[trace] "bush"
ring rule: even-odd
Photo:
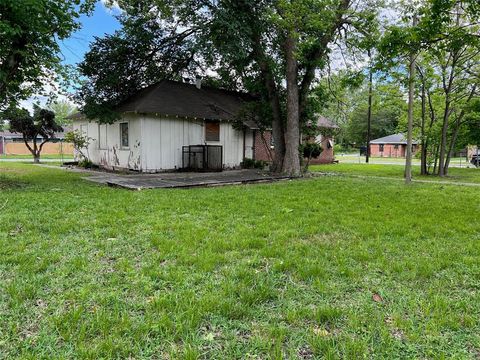
[[[260,160],[256,160],[248,158],[245,158],[243,162],[241,163],[241,167],[244,169],[263,169],[266,167],[267,163],[267,162]]]
[[[314,158],[318,158],[322,152],[322,148],[320,144],[316,143],[306,143],[302,145],[301,146],[301,152],[303,155],[303,157],[309,159]]]
[[[245,169],[250,169],[254,168],[255,164],[255,159],[245,158],[243,162],[241,163],[241,167]]]
[[[86,169],[90,169],[94,167],[94,164],[88,159],[85,158],[78,162],[78,167],[81,167]]]

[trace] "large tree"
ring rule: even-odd
[[[25,108],[14,108],[8,109],[5,113],[5,117],[9,119],[10,131],[22,134],[25,145],[32,154],[35,163],[39,163],[42,149],[47,142],[55,138],[55,133],[63,130],[61,126],[56,123],[55,118],[55,112],[35,106],[33,116]]]
[[[80,26],[78,19],[81,12],[88,11],[93,5],[94,1],[68,0],[57,1],[53,0],[1,0],[0,5],[0,109],[26,98],[42,89],[46,80],[55,80],[61,71],[58,41],[66,38]]]
[[[122,0],[117,2],[124,11],[122,17],[123,29],[112,36],[95,42],[81,67],[82,71],[89,79],[80,92],[87,115],[99,115],[105,122],[116,118],[113,112],[101,114],[100,109],[113,109],[116,103],[140,87],[156,81],[161,77],[179,77],[185,70],[200,75],[209,75],[216,83],[234,89],[258,93],[273,133],[275,144],[275,169],[294,176],[300,175],[300,163],[299,148],[301,123],[307,120],[311,89],[315,82],[318,70],[327,66],[333,44],[348,39],[359,38],[374,23],[375,15],[372,6],[373,1],[347,0],[298,0],[294,1],[254,0],[225,1],[171,0],[153,0],[140,2],[129,0]],[[135,54],[127,57],[120,55],[128,48]],[[124,88],[123,77],[132,80],[128,88]],[[169,56],[173,56],[172,66],[166,66]],[[357,28],[361,28],[362,32],[355,32]],[[152,71],[153,76],[145,76]],[[159,35],[152,38],[151,34]]]

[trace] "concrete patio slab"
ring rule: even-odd
[[[133,190],[161,188],[183,188],[198,187],[217,186],[241,184],[270,182],[289,179],[289,177],[273,175],[267,172],[258,170],[245,170],[231,170],[222,172],[206,173],[195,173],[191,172],[185,173],[181,172],[169,173],[143,174],[119,174],[103,172],[89,172],[90,176],[84,178],[86,180],[110,186],[116,186]]]

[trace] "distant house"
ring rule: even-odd
[[[399,133],[380,138],[370,141],[370,156],[402,158],[406,156],[407,142],[406,138],[403,133]],[[415,154],[418,149],[418,142],[413,140],[412,145],[412,153]]]
[[[24,142],[22,134],[8,131],[0,131],[0,154],[3,155],[32,155],[31,154]],[[69,156],[73,155],[73,146],[68,143],[64,143],[64,138],[66,133],[72,129],[64,129],[64,132],[57,132],[54,139],[50,139],[44,146],[42,150],[42,155],[57,155],[64,154]],[[39,137],[37,140],[37,144],[42,143],[43,138]],[[33,146],[31,142],[28,143]]]

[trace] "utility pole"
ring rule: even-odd
[[[368,49],[368,56],[370,61],[369,72],[369,78],[368,103],[367,124],[367,140],[366,159],[366,163],[369,163],[370,153],[371,130],[371,124],[372,106],[373,88],[372,90],[373,84],[373,73],[371,61],[371,51],[372,50]]]
[[[412,51],[410,54],[409,75],[409,82],[408,105],[408,119],[407,142],[406,156],[405,175],[405,183],[410,184],[412,180],[412,146],[413,118],[414,96],[414,85],[416,65],[415,62],[416,58],[416,54]],[[413,21],[413,27],[417,26],[417,18],[414,14]]]

